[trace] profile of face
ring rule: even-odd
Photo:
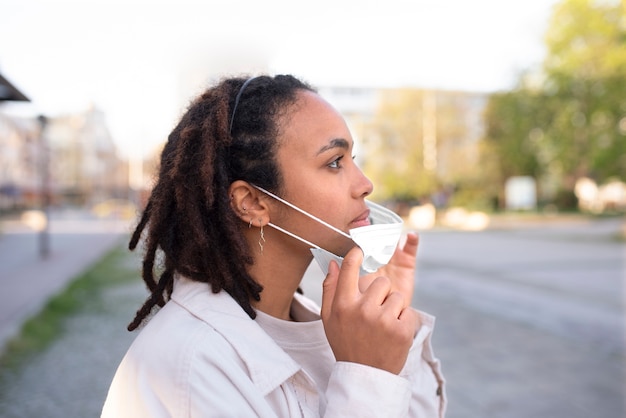
[[[373,191],[373,185],[354,162],[353,155],[354,142],[343,117],[327,102],[317,94],[309,91],[299,91],[297,100],[288,113],[281,118],[276,159],[283,180],[281,197],[285,200],[342,231],[347,232],[351,229],[369,225],[369,211],[364,200]],[[271,222],[336,254],[343,255],[355,245],[352,241],[278,201],[270,198],[271,214]],[[293,239],[286,236],[282,239]]]

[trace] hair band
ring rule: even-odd
[[[243,92],[247,86],[252,80],[256,78],[257,77],[251,77],[246,80],[243,84],[238,93],[236,97],[232,112],[231,117],[229,128],[229,134],[233,135],[232,134],[232,129],[235,116],[238,105]]]

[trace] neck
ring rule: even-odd
[[[312,258],[311,254],[307,248],[293,239],[269,227],[264,227],[264,233],[266,240],[264,244],[263,252],[261,252],[258,242],[259,238],[259,228],[246,231],[247,240],[253,253],[254,263],[249,270],[251,275],[263,288],[260,301],[253,301],[253,307],[267,314],[280,319],[289,320],[293,297]]]

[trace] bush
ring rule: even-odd
[[[559,211],[578,211],[578,199],[575,194],[573,190],[565,189],[559,189],[556,194],[553,203]]]

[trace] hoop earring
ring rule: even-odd
[[[258,243],[260,247],[261,254],[263,254],[264,248],[265,239],[264,234],[262,221],[263,220],[259,219],[260,229],[260,238],[258,242]]]

